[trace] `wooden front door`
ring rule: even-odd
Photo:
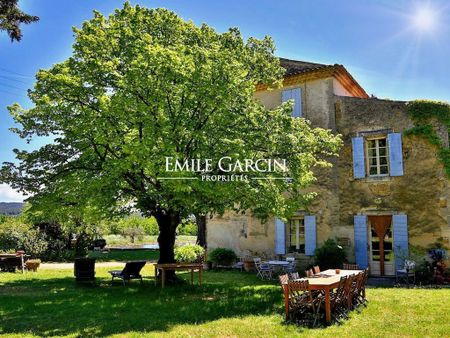
[[[392,215],[387,215],[385,216],[368,216],[369,226],[370,246],[369,244],[370,269],[372,275],[378,275],[382,276],[387,275],[394,275],[394,260],[393,256],[392,219]]]

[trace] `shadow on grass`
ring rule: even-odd
[[[124,333],[130,331],[164,331],[175,325],[201,323],[227,317],[282,313],[282,295],[279,286],[260,282],[252,275],[233,273],[207,272],[203,286],[192,286],[188,284],[169,286],[164,289],[154,285],[153,280],[146,280],[142,287],[137,280],[124,288],[119,283],[112,286],[108,278],[97,278],[97,286],[76,285],[72,277],[64,276],[60,278],[16,280],[4,283],[0,290],[0,312],[2,316],[0,323],[0,333],[33,334],[41,336],[62,335],[100,336]]]

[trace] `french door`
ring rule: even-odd
[[[385,216],[368,216],[369,224],[368,223],[369,231],[369,259],[370,270],[372,275],[387,276],[395,274],[393,250],[392,221],[392,215],[387,215]]]

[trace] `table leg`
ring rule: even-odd
[[[201,287],[202,283],[202,276],[203,268],[202,265],[199,269],[199,284]]]
[[[331,324],[331,311],[330,294],[330,290],[327,288],[324,289],[325,295],[325,309],[326,321],[327,325]]]
[[[161,270],[161,276],[162,288],[166,287],[165,286],[165,270],[163,267]]]
[[[286,285],[282,285],[283,289],[285,305],[285,320],[287,321],[289,318],[289,293],[288,286]]]

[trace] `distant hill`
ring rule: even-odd
[[[24,203],[20,202],[0,202],[0,216],[1,214],[6,215],[19,215],[21,212],[24,205]]]

